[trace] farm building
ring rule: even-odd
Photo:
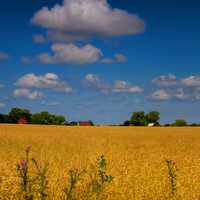
[[[78,124],[80,126],[93,126],[93,125],[92,121],[79,121]]]
[[[149,122],[148,127],[153,127],[157,125],[154,123],[150,123]]]
[[[24,117],[23,117],[19,119],[17,123],[20,124],[28,124],[28,122],[26,118]]]

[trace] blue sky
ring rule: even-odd
[[[0,23],[2,27],[0,33],[0,112],[7,112],[13,107],[23,107],[28,108],[34,112],[46,110],[59,114],[64,114],[68,120],[92,120],[98,123],[118,123],[128,119],[133,111],[142,110],[148,111],[157,110],[161,112],[161,122],[170,122],[178,118],[184,118],[191,122],[200,122],[200,62],[199,58],[200,46],[200,15],[199,11],[200,3],[196,1],[177,1],[119,0],[112,1],[100,0],[68,0],[62,1],[48,0],[26,1],[28,0],[14,1],[7,0],[1,3],[0,10]]]

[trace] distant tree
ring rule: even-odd
[[[132,115],[131,120],[130,118],[130,123],[134,125],[135,126],[144,126],[148,124],[146,119],[145,112],[144,111],[140,111],[138,112],[134,112]]]
[[[31,118],[31,123],[34,124],[42,124],[46,125],[44,124],[49,125],[47,124],[52,125],[60,125],[64,123],[65,123],[65,117],[60,115],[56,116],[58,115],[49,114],[51,113],[44,111],[46,112],[37,113],[33,114]]]
[[[12,108],[8,115],[10,123],[17,123],[20,118],[26,118],[27,121],[30,122],[31,116],[31,114],[29,110],[27,109],[16,108]]]
[[[31,124],[48,124],[48,120],[45,116],[44,114],[40,113],[34,113],[31,118]]]
[[[173,125],[175,126],[179,126],[179,127],[183,126],[187,126],[187,122],[183,119],[177,119]]]
[[[152,112],[147,113],[145,117],[146,117],[147,124],[148,123],[152,123],[159,124],[159,122],[158,122],[160,118],[160,113],[156,111],[152,111]]]
[[[73,122],[70,122],[70,126],[77,126],[78,124],[79,123],[75,121],[71,121]]]
[[[6,114],[0,114],[0,123],[10,123],[9,116]]]
[[[91,126],[94,126],[95,125],[93,121],[91,120],[89,120],[89,124],[90,122]]]
[[[67,121],[64,121],[64,123],[63,121],[61,125],[64,125],[69,126],[71,124]]]
[[[193,124],[190,124],[190,126],[195,127],[200,126],[200,124],[195,123],[191,123]]]
[[[123,126],[130,126],[130,122],[131,121],[127,120],[123,123]]]
[[[172,125],[168,123],[163,125],[166,127],[170,127]]]
[[[54,119],[53,124],[58,125],[60,125],[66,122],[65,119],[65,117],[60,115],[56,116],[57,115],[54,115]]]

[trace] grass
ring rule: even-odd
[[[124,200],[128,199],[139,200],[160,200],[165,199],[200,200],[200,128],[145,128],[123,127],[76,127],[54,126],[7,125],[0,125],[0,199],[19,199],[20,181],[16,168],[18,161],[24,158],[24,150],[28,144],[32,144],[31,156],[37,160],[38,166],[44,166],[48,162],[48,170],[46,174],[48,181],[46,192],[48,195],[47,199],[58,200],[63,194],[63,190],[69,182],[69,173],[72,168],[74,173],[83,171],[94,172],[97,162],[96,158],[100,155],[105,155],[107,162],[107,173],[114,177],[111,183],[105,188],[103,197],[100,199],[117,200]],[[77,191],[82,190],[90,177],[83,177],[77,184]],[[173,161],[175,161],[178,170],[173,171]],[[34,175],[34,167],[30,168],[30,176]],[[173,195],[175,187],[177,195]],[[96,176],[94,173],[90,176]]]

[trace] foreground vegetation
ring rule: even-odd
[[[158,128],[90,127],[43,126],[23,125],[0,125],[0,199],[95,199],[111,199],[115,200],[132,199],[142,200],[157,199],[176,199],[191,200],[200,199],[200,163],[199,159],[200,153],[200,141],[199,128]],[[32,145],[27,147],[27,143]]]

